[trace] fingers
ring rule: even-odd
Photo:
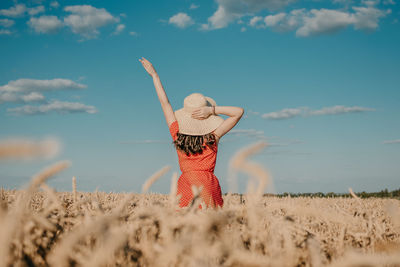
[[[203,116],[193,116],[191,117],[195,119],[202,120],[206,118]]]
[[[154,69],[152,65],[150,63],[146,62],[142,62],[143,67],[148,71],[150,72],[151,71]]]
[[[191,117],[196,118],[200,118],[204,117],[203,114],[196,113],[191,115],[193,116]]]
[[[147,66],[151,66],[151,64],[148,60],[143,57],[140,59],[139,60],[142,64]]]
[[[152,65],[151,64],[146,58],[142,57],[141,61],[148,65]]]
[[[142,57],[143,58],[138,60],[142,63],[142,64],[146,71],[150,74],[152,69],[152,67],[151,63],[144,58]]]
[[[195,112],[197,111],[193,111],[191,116],[192,118],[200,120],[204,120],[205,118],[204,114],[203,114],[199,111]]]
[[[144,67],[146,67],[146,63],[141,59],[139,59],[139,60],[143,66]]]
[[[141,64],[142,62],[143,66],[148,66],[149,65],[146,61],[142,60],[141,59]]]
[[[198,112],[192,112],[191,116],[194,118],[197,118],[201,116]]]

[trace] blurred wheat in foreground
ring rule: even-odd
[[[198,204],[195,200],[191,207],[179,210],[176,206],[175,192],[176,188],[171,186],[171,195],[150,194],[105,193],[101,192],[85,193],[79,192],[79,176],[73,178],[73,192],[57,192],[44,183],[47,179],[68,166],[68,162],[59,162],[35,176],[26,190],[0,190],[0,266],[191,266],[400,266],[400,202],[394,199],[296,198],[263,197],[258,190],[250,192],[242,199],[237,195],[228,194],[225,198],[223,210],[197,209]],[[248,157],[262,145],[256,145],[236,156],[235,167],[251,174],[253,165],[258,168],[252,171],[259,176],[259,186],[265,186],[269,177],[259,165],[255,165],[243,157]],[[145,183],[142,191],[146,193],[152,183],[167,171],[169,167],[164,167]],[[177,174],[173,174],[172,181],[176,183]]]

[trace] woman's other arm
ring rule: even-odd
[[[174,112],[163,87],[160,79],[155,69],[151,63],[146,59],[143,56],[142,59],[139,59],[145,69],[153,79],[153,81],[156,91],[158,97],[165,117],[168,127],[176,120],[174,113]]]

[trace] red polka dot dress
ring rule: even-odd
[[[184,207],[188,206],[191,202],[193,198],[192,186],[202,187],[201,196],[207,207],[223,207],[223,202],[220,185],[218,180],[214,173],[217,155],[218,146],[217,144],[211,148],[207,146],[206,147],[201,154],[191,155],[187,156],[185,152],[178,150],[177,151],[180,168],[182,172],[181,176],[179,178],[177,186],[177,195],[181,195],[179,206]],[[169,130],[174,141],[177,139],[177,134],[179,131],[178,121],[174,121],[170,126]]]

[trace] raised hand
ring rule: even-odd
[[[148,73],[149,75],[153,77],[155,75],[157,75],[157,73],[155,69],[151,63],[146,59],[143,57],[140,59],[139,60],[142,64],[145,69]]]

